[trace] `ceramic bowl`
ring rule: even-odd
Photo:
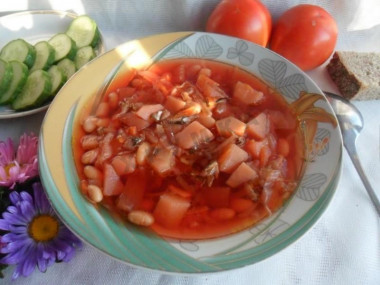
[[[80,71],[63,87],[50,106],[44,120],[40,137],[39,160],[42,181],[48,196],[58,214],[71,230],[82,239],[104,253],[130,265],[171,273],[191,274],[216,272],[238,268],[256,263],[275,254],[289,246],[308,231],[323,213],[333,196],[340,176],[342,160],[342,139],[333,112],[325,96],[315,104],[329,114],[334,123],[318,122],[313,145],[322,147],[316,148],[312,156],[305,164],[305,171],[294,194],[280,210],[257,224],[243,231],[224,237],[206,240],[183,240],[163,238],[148,229],[143,229],[117,219],[106,208],[93,206],[81,193],[78,187],[78,177],[74,163],[72,144],[73,126],[83,107],[90,102],[101,87],[106,78],[115,73],[115,67],[121,68],[120,62],[129,67],[140,67],[161,60],[177,58],[196,58],[209,59],[235,65],[255,75],[280,92],[289,103],[296,101],[302,92],[323,94],[316,84],[304,73],[290,62],[267,49],[239,39],[220,35],[197,32],[179,32],[153,36],[125,43],[97,58]]]

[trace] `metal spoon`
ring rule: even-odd
[[[364,172],[359,159],[356,149],[356,140],[358,136],[364,125],[363,118],[359,110],[352,104],[347,100],[342,97],[332,93],[324,91],[337,117],[341,130],[343,138],[343,142],[346,149],[366,189],[379,216],[380,216],[380,204],[379,200],[369,182]]]

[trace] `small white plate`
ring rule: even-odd
[[[69,12],[49,10],[37,10],[35,11],[28,11],[16,13],[0,17],[0,32],[1,38],[0,45],[0,49],[10,41],[16,39],[21,38],[32,44],[34,44],[40,41],[49,39],[54,35],[61,32],[65,32],[72,21],[72,20],[79,15]],[[50,101],[42,106],[34,109],[18,112],[15,111],[7,106],[0,106],[0,119],[6,119],[27,116],[46,110],[50,104]],[[102,37],[98,50],[98,54],[104,52],[104,47]]]

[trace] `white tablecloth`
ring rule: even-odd
[[[198,276],[174,276],[131,267],[113,259],[86,245],[70,263],[55,264],[44,274],[37,271],[29,278],[20,278],[12,284],[156,284],[162,285],[183,284],[209,285],[216,284],[380,284],[380,226],[379,219],[361,182],[346,152],[344,152],[342,178],[332,202],[316,225],[299,240],[278,254],[251,266],[229,272]],[[104,36],[108,49],[128,40],[152,34],[184,30],[203,30],[208,15],[220,0],[66,0],[15,0],[11,1],[0,1],[0,16],[13,11],[44,9],[70,10],[80,14],[88,14],[96,20]],[[285,0],[262,0],[268,7],[276,19],[286,8],[299,3],[308,3],[322,5],[332,14],[338,23],[339,29],[338,50],[375,51],[380,52],[380,0],[311,0],[307,1]],[[364,115],[365,126],[358,141],[359,155],[371,183],[380,197],[380,154],[380,101],[355,103]],[[7,136],[16,137],[25,131],[33,130],[37,133],[44,114],[40,114],[23,119],[0,121],[0,139],[4,140]],[[324,90],[337,91],[322,67],[308,73]],[[0,281],[1,284],[9,284],[13,267],[4,270],[7,277]]]

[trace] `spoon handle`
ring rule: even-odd
[[[373,204],[379,216],[380,216],[380,202],[374,190],[370,184],[365,173],[364,172],[362,167],[356,150],[355,141],[351,139],[351,143],[347,143],[345,142],[344,144],[349,155],[358,173]]]

